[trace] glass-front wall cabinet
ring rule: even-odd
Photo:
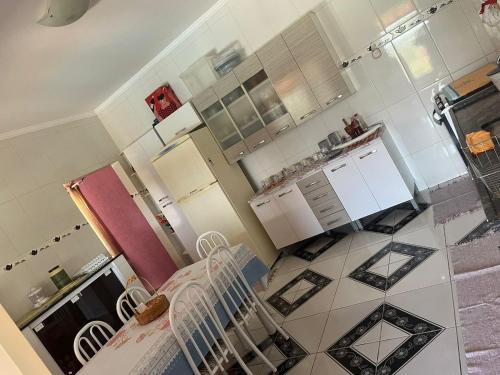
[[[261,70],[243,83],[243,85],[264,122],[267,125],[280,118],[285,115],[287,111],[284,105],[274,89],[270,80],[264,70]]]
[[[226,150],[233,146],[242,140],[229,115],[219,101],[217,101],[210,105],[204,110],[200,112],[206,124],[212,132],[212,133],[223,150]]]
[[[243,137],[246,138],[257,132],[264,127],[264,125],[256,112],[249,99],[245,94],[244,90],[243,90],[240,85],[222,98],[222,102],[227,109]]]

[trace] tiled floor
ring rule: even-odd
[[[269,287],[260,294],[272,314],[292,337],[288,342],[278,335],[272,337],[274,343],[264,351],[282,374],[309,375],[379,375],[386,374],[417,375],[461,375],[464,363],[459,344],[460,325],[457,321],[448,256],[446,246],[480,233],[483,227],[476,229],[484,221],[484,213],[478,212],[462,216],[444,225],[434,225],[432,205],[417,215],[409,208],[397,209],[378,219],[376,225],[368,226],[369,230],[344,235],[322,236],[293,255],[289,255],[278,262]],[[254,359],[249,363],[254,374],[270,374],[269,368],[259,359]],[[266,338],[265,330],[256,326],[252,333],[258,342]],[[468,234],[476,228],[475,234]]]

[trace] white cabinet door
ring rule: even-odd
[[[216,180],[210,169],[191,138],[188,139],[179,144],[160,157],[153,161],[153,164],[174,199],[178,200],[193,194],[197,191],[206,187]]]
[[[297,185],[293,185],[281,190],[274,194],[273,196],[281,210],[284,214],[297,236],[299,240],[303,240],[324,232],[319,222]]]
[[[354,161],[350,157],[346,157],[327,166],[323,170],[351,219],[352,220],[357,220],[364,217],[379,211],[380,209],[374,197],[370,191],[361,174],[357,168]]]
[[[193,106],[189,101],[154,127],[166,145],[175,138],[187,133],[191,129],[201,124],[202,121],[196,112]]]
[[[353,154],[352,157],[364,178],[381,209],[385,209],[406,201],[413,199],[412,195],[387,150],[381,141],[373,141],[370,145],[363,147],[363,150]]]
[[[279,207],[276,202],[272,197],[266,197],[252,202],[251,206],[256,215],[271,239],[274,245],[279,249],[299,241],[298,238],[284,214]]]

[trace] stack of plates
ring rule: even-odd
[[[109,257],[108,256],[103,254],[99,254],[98,256],[93,259],[79,270],[73,277],[73,279],[75,279],[98,270],[102,267],[102,265],[109,261]]]

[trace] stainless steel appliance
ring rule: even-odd
[[[457,90],[453,83],[447,86],[434,97],[434,121],[438,124],[446,127],[460,154],[476,184],[488,220],[496,220],[500,218],[500,147],[498,140],[500,133],[500,93],[491,82],[481,85],[472,85],[470,90]],[[466,142],[466,134],[480,130],[485,130],[491,132],[494,145],[493,149],[483,154],[477,155],[470,153]],[[472,77],[468,82],[470,86]]]

